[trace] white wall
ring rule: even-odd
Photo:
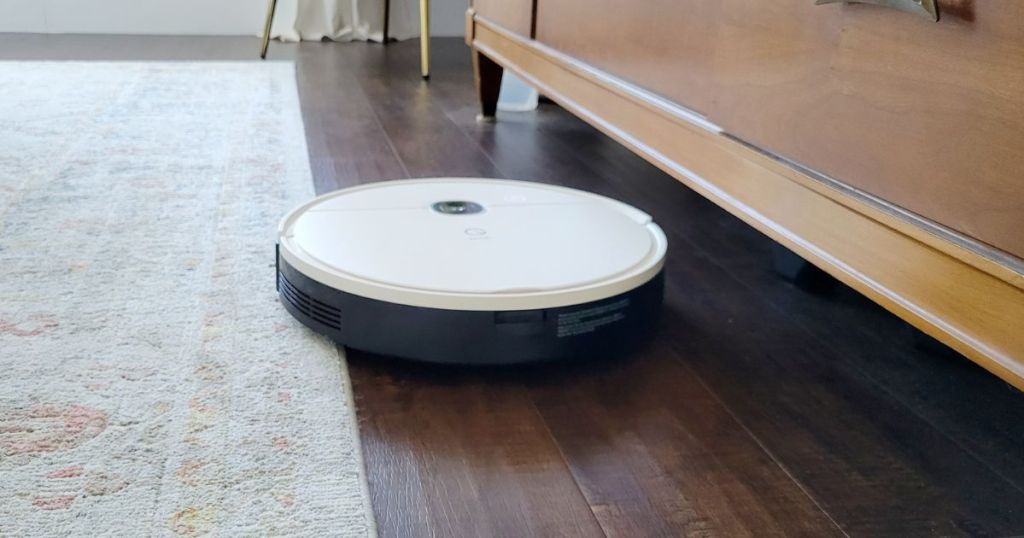
[[[469,0],[431,0],[431,34],[436,36],[463,37],[465,34],[466,23],[465,22],[465,14],[469,4]]]
[[[45,5],[39,0],[0,0],[0,32],[10,32],[14,31],[29,32],[43,32],[47,31]]]
[[[261,30],[266,7],[265,0],[0,0],[0,32],[57,33],[159,34],[164,35],[257,35]],[[469,0],[432,0],[431,9],[432,34],[436,36],[461,36],[464,32],[464,15]]]

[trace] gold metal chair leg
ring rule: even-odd
[[[421,36],[421,74],[424,79],[428,79],[430,74],[430,0],[420,0]]]
[[[260,54],[261,59],[265,59],[267,54],[271,37],[271,33],[274,15],[275,13],[277,0],[269,0],[268,3],[267,15],[264,27]]]

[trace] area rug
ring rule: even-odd
[[[335,347],[293,322],[275,296],[274,241],[277,222],[285,211],[313,194],[293,67],[290,63],[132,63],[0,62],[0,536],[362,536],[374,534],[346,366]]]

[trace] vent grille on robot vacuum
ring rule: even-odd
[[[341,326],[341,314],[339,309],[323,303],[311,297],[294,286],[283,274],[278,272],[278,280],[280,295],[299,311],[312,319],[329,327],[340,330]]]

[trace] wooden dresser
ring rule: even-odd
[[[508,68],[555,101],[724,208],[920,328],[1020,388],[1024,388],[1024,1],[946,0],[934,2],[939,20],[926,10],[933,0],[874,0],[907,8],[908,12],[873,4],[816,3],[812,0],[650,0],[640,3],[611,0],[474,0],[467,14],[467,42],[472,46],[483,115],[493,116],[502,70]]]

